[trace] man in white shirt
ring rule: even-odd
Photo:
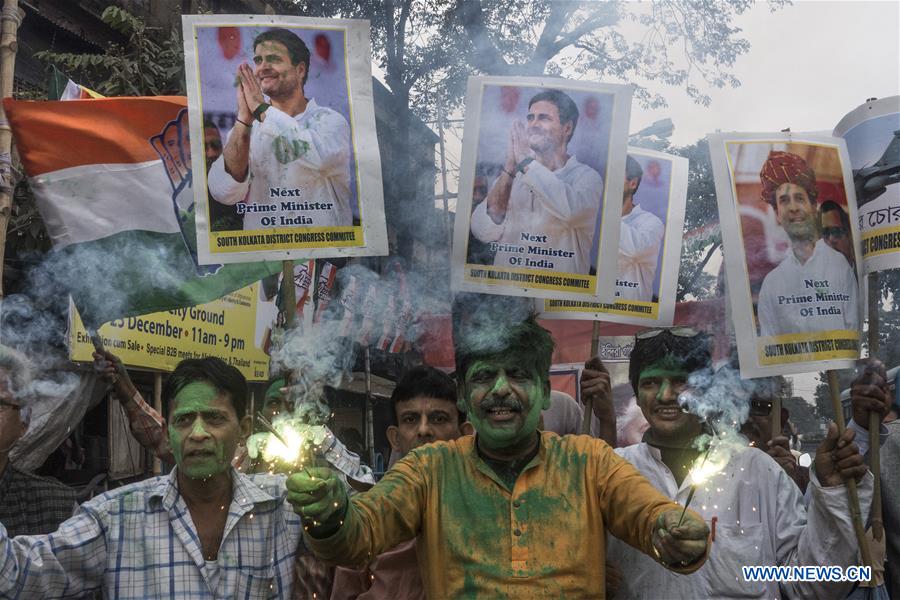
[[[665,234],[665,229],[661,220],[654,214],[643,209],[635,203],[634,197],[640,185],[643,171],[637,160],[628,154],[626,161],[626,171],[618,256],[618,275],[616,289],[616,300],[633,300],[649,302],[653,300],[653,289],[656,276],[660,248]]]
[[[253,43],[255,69],[244,63],[239,66],[237,74],[237,119],[225,145],[223,155],[211,165],[208,177],[209,192],[216,201],[226,205],[235,205],[239,215],[243,215],[244,231],[270,228],[348,226],[353,224],[350,184],[350,128],[345,118],[334,110],[320,106],[304,95],[304,85],[308,76],[310,53],[304,42],[289,30],[275,28],[258,35]],[[264,101],[267,95],[271,104]]]
[[[784,229],[791,243],[791,248],[779,265],[767,274],[763,281],[758,298],[757,311],[761,336],[836,330],[859,330],[857,280],[846,258],[821,239],[817,221],[817,193],[815,173],[800,156],[787,152],[771,151],[760,173],[763,198],[774,207],[778,224]]]
[[[853,440],[854,430],[850,429],[839,439],[833,423],[824,442],[817,450],[809,484],[810,502],[808,508],[798,487],[773,458],[759,449],[738,443],[727,461],[696,489],[690,507],[704,517],[712,530],[709,561],[692,575],[673,576],[616,538],[609,538],[608,555],[623,573],[618,598],[844,598],[852,587],[853,582],[757,582],[744,580],[741,566],[800,566],[833,565],[843,567],[861,564],[843,481],[851,477],[862,481],[859,488],[862,513],[867,516],[872,496],[872,479]],[[640,407],[651,426],[642,443],[615,450],[634,465],[659,491],[684,505],[692,487],[688,472],[703,459],[695,444],[706,428],[698,417],[683,410],[679,401],[691,374],[710,367],[710,344],[708,336],[685,328],[659,329],[640,332],[630,357],[629,374]]]
[[[527,268],[588,275],[596,220],[602,199],[603,182],[599,173],[567,153],[567,146],[574,133],[578,118],[578,108],[569,96],[558,90],[547,90],[534,96],[529,103],[528,126],[517,120],[510,130],[506,160],[500,174],[484,201],[474,208],[471,221],[471,231],[476,239],[489,244],[491,250],[495,251],[494,266],[508,268]]]

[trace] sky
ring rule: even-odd
[[[749,52],[737,60],[732,72],[743,82],[739,88],[707,91],[713,99],[709,107],[697,106],[680,90],[670,87],[658,88],[668,101],[669,107],[650,111],[634,105],[632,109],[632,133],[664,117],[672,118],[676,127],[671,141],[676,145],[688,145],[714,131],[777,131],[789,127],[794,131],[830,131],[844,115],[871,97],[881,98],[900,94],[900,2],[801,1],[772,13],[766,3],[759,3],[735,21],[751,45]]]

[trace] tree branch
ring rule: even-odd
[[[693,285],[702,273],[705,267],[716,251],[721,245],[721,240],[720,240],[713,243],[706,255],[694,272],[690,279],[685,285],[681,293],[678,294],[677,301],[682,301],[687,293],[692,290]]]
[[[551,3],[551,9],[538,41],[531,61],[529,62],[534,66],[544,66],[559,50],[555,50],[557,37],[566,24],[571,14],[573,6],[571,2],[557,1]]]
[[[470,56],[475,67],[484,72],[495,74],[508,74],[510,66],[490,38],[488,31],[485,25],[481,0],[458,0],[456,13],[473,46],[473,50]]]

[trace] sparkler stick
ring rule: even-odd
[[[681,526],[687,510],[695,494],[697,486],[699,482],[695,481],[691,485],[686,502],[676,527]],[[711,442],[703,456],[699,466],[692,470],[691,475],[693,480],[693,473],[700,471],[705,463],[709,455],[712,448],[712,444]]]
[[[280,442],[285,448],[289,448],[290,446],[286,439],[277,431],[272,423],[260,412],[258,412],[257,417],[258,421],[263,428]],[[308,471],[306,466],[303,466],[302,470],[306,475],[312,477]]]

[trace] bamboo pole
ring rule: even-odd
[[[868,424],[869,440],[869,465],[874,478],[873,495],[871,511],[871,526],[873,537],[876,542],[881,542],[884,533],[882,511],[880,453],[880,437],[881,415],[874,411],[870,411]],[[869,356],[875,358],[879,352],[879,309],[880,291],[879,276],[878,272],[873,272],[868,275],[868,338]]]
[[[367,345],[364,350],[365,391],[365,397],[366,407],[365,411],[366,443],[371,466],[375,464],[373,400],[371,390],[371,375],[370,350]]]
[[[7,98],[12,96],[15,66],[15,59],[18,47],[17,40],[17,30],[25,13],[17,6],[17,0],[3,0],[2,12],[0,12],[0,97]],[[12,200],[14,189],[14,182],[12,164],[12,133],[1,103],[0,104],[0,275],[4,262],[4,256],[8,225],[11,214]],[[3,297],[2,276],[0,276],[0,301]]]
[[[781,415],[782,401],[780,392],[773,398],[770,416],[771,430],[771,439],[773,439],[781,434],[782,430]]]
[[[296,291],[294,281],[294,260],[284,260],[283,264],[281,290],[282,294],[283,309],[285,314],[285,331],[294,327],[296,322]]]
[[[857,486],[855,479],[851,478],[845,480],[850,508],[851,517],[859,546],[863,564],[870,567],[874,565],[862,517]],[[846,427],[840,396],[840,388],[836,371],[832,369],[827,371],[828,383],[839,436],[843,435]]]
[[[444,120],[443,110],[440,93],[437,96],[437,121],[439,133],[439,148],[441,168],[444,228],[448,241],[448,249],[452,247],[452,232],[450,228],[449,214],[448,185],[447,178],[446,159],[443,122]]]
[[[162,398],[162,373],[157,371],[158,372],[154,372],[153,404],[155,409],[159,415],[163,415]],[[154,455],[152,461],[152,470],[154,475],[160,475],[162,471],[162,463],[159,457]]]
[[[591,431],[591,426],[593,411],[593,396],[584,398],[584,409],[581,430],[581,434],[586,435],[590,435]],[[600,322],[595,320],[592,324],[592,333],[590,351],[590,360],[598,354],[599,340]]]

